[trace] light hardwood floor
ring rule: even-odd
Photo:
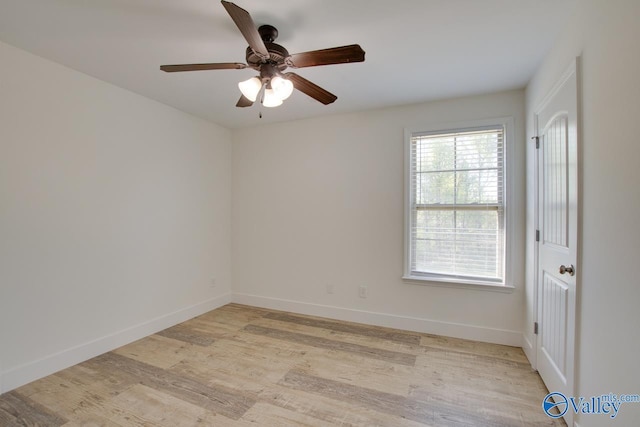
[[[532,370],[520,348],[503,346],[370,326],[238,305],[230,304],[181,324],[17,389],[0,396],[0,426],[255,426],[474,426],[526,426],[565,425],[562,421],[549,419],[542,411],[541,403],[547,391],[539,376]]]

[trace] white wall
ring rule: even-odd
[[[584,0],[578,3],[576,14],[527,88],[527,135],[533,135],[532,113],[555,81],[577,55],[582,55],[583,74],[582,203],[582,260],[577,267],[581,276],[579,298],[577,382],[576,395],[588,397],[608,393],[640,394],[640,311],[638,307],[640,300],[640,193],[638,169],[640,146],[637,123],[640,116],[640,56],[637,51],[640,38],[640,3],[636,0],[619,0],[608,2],[597,0]],[[640,403],[623,405],[617,418],[613,420],[605,416],[583,415],[576,420],[581,427],[611,425],[628,426],[640,424]],[[529,294],[533,283],[528,273],[527,282]],[[531,168],[533,153],[529,152],[527,167]],[[528,314],[534,309],[529,298]]]
[[[423,331],[521,345],[523,299],[524,219],[524,91],[502,93],[298,121],[233,131],[233,259],[234,298],[239,302]],[[513,254],[515,260],[515,292],[505,293],[411,284],[402,281],[403,267],[403,129],[512,115],[515,122],[515,170],[519,174],[513,186],[517,197],[513,207],[518,223]],[[368,298],[358,298],[358,285],[368,286]],[[326,285],[334,286],[334,294],[327,294]]]
[[[230,299],[231,147],[229,131],[160,104],[0,43],[0,252],[0,391],[4,391],[211,309]],[[210,288],[210,278],[216,278],[216,288]]]

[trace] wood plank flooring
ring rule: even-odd
[[[167,426],[377,426],[564,426],[563,420],[552,420],[542,412],[541,403],[547,391],[539,376],[532,371],[521,349],[306,316],[233,304],[218,309],[7,393],[0,396],[0,426]]]

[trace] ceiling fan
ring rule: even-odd
[[[233,3],[223,0],[222,4],[248,43],[246,51],[246,63],[216,63],[165,65],[160,66],[161,71],[174,72],[205,70],[238,69],[251,68],[259,72],[259,76],[253,77],[238,84],[242,95],[236,107],[250,107],[262,92],[261,103],[266,107],[274,107],[282,104],[282,101],[290,96],[294,88],[326,105],[335,102],[337,96],[293,72],[283,72],[288,68],[299,68],[364,61],[365,53],[358,44],[293,54],[289,54],[283,46],[273,43],[278,35],[277,29],[270,25],[262,25],[257,29],[249,13]]]

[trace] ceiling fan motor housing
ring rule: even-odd
[[[252,68],[258,71],[261,71],[262,65],[266,63],[273,65],[280,71],[282,71],[287,68],[285,60],[289,55],[288,51],[281,45],[274,43],[275,40],[278,36],[278,30],[274,27],[270,25],[261,25],[258,29],[261,38],[270,55],[269,59],[265,62],[260,56],[255,53],[251,47],[247,47],[246,52],[246,60],[248,65]]]
[[[247,48],[246,53],[246,61],[248,66],[260,72],[261,66],[265,63],[270,63],[277,67],[281,72],[288,67],[285,62],[285,58],[289,57],[289,53],[283,46],[273,43],[264,43],[271,57],[265,62],[256,54],[253,51],[250,47]]]

